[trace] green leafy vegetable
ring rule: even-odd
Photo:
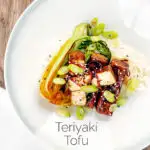
[[[54,84],[57,84],[62,85],[66,83],[66,81],[62,78],[54,78],[53,81]]]
[[[96,44],[97,43],[94,43],[90,44],[87,48],[88,51],[93,51],[97,49]]]
[[[114,31],[105,31],[101,34],[106,38],[111,39],[117,38],[118,37],[118,33]]]
[[[93,37],[94,36],[98,36],[103,33],[105,26],[105,24],[103,23],[101,23],[97,25],[91,29]]]
[[[85,50],[87,46],[91,44],[93,42],[91,41],[89,36],[87,36],[82,38],[81,38],[75,41],[72,47],[72,50]]]
[[[106,57],[110,60],[111,58],[111,53],[106,43],[105,42],[101,40],[102,41],[97,42],[96,47],[97,45],[97,50],[98,52]]]
[[[92,85],[88,85],[86,86],[82,86],[80,90],[86,92],[87,93],[91,93],[99,91],[98,90],[98,88],[96,86]]]
[[[87,62],[90,58],[93,52],[90,50],[88,51],[86,51],[85,54],[85,61]]]
[[[115,100],[115,94],[111,93],[111,92],[106,90],[104,93],[104,96],[108,102],[113,103]]]
[[[64,107],[65,108],[57,108],[56,113],[61,116],[66,117],[70,117],[71,115],[68,109]]]
[[[82,41],[78,47],[78,49],[82,50],[80,49],[86,49],[88,45],[92,44],[92,41],[90,40],[85,40],[87,41]]]
[[[77,119],[82,120],[83,120],[85,115],[85,111],[84,111],[83,107],[79,106],[76,108],[76,115]]]
[[[71,72],[72,70],[72,72],[77,74],[81,74],[85,71],[83,69],[76,65],[72,64],[71,63],[68,67]]]
[[[58,70],[57,74],[60,75],[64,75],[68,73],[69,71],[68,67],[67,66],[63,66]]]
[[[89,36],[85,37],[79,40],[75,41],[74,45],[72,46],[72,50],[80,50],[85,53],[86,53],[86,50],[95,50],[106,57],[110,60],[111,58],[111,53],[106,43],[107,42],[105,42],[101,40],[100,39],[98,36]],[[89,52],[87,52],[88,54],[86,55],[89,55]]]

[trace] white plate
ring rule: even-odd
[[[150,108],[149,110],[150,103],[149,99],[150,95],[150,87],[144,93],[139,92],[134,96],[131,99],[127,105],[117,111],[111,119],[102,116],[98,117],[93,113],[87,116],[84,121],[76,121],[73,116],[71,119],[62,119],[53,114],[54,107],[46,101],[42,99],[39,93],[39,80],[45,67],[49,60],[49,54],[53,55],[59,48],[62,43],[70,36],[75,25],[83,21],[88,21],[95,16],[99,17],[101,21],[105,22],[108,26],[108,28],[115,29],[118,31],[123,42],[133,47],[138,51],[142,51],[146,56],[150,56],[149,47],[150,47],[149,40],[141,37],[135,32],[133,28],[126,28],[120,17],[119,5],[118,5],[117,1],[103,0],[77,0],[73,1],[67,0],[37,0],[26,10],[16,25],[10,37],[7,49],[5,63],[5,78],[6,86],[15,107],[20,117],[31,131],[36,135],[45,141],[45,144],[53,145],[54,149],[85,149],[85,146],[81,146],[77,147],[73,146],[67,146],[64,135],[69,134],[76,137],[77,136],[75,132],[67,133],[57,132],[57,125],[54,121],[63,121],[63,123],[68,124],[75,122],[76,125],[84,124],[90,121],[94,123],[98,122],[98,132],[79,133],[83,136],[89,138],[89,144],[86,149],[98,148],[104,150],[111,150],[116,149],[120,150],[125,149],[134,149],[136,150],[141,149],[150,143]]]

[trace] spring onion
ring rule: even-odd
[[[109,109],[110,112],[112,112],[116,111],[117,108],[117,104],[112,104]]]
[[[84,111],[83,107],[78,106],[76,109],[76,115],[77,119],[82,120],[83,120],[85,115],[85,111]]]
[[[57,114],[64,117],[70,117],[71,115],[68,109],[64,107],[65,108],[58,108],[56,111]]]
[[[88,85],[86,86],[82,86],[80,90],[86,92],[87,93],[91,93],[99,91],[98,90],[98,88],[96,86],[92,85]]]
[[[91,20],[91,24],[93,27],[97,25],[98,23],[98,18],[94,17],[96,18],[94,18]]]
[[[84,71],[82,68],[76,65],[72,64],[71,63],[68,67],[70,71],[72,71],[74,73],[78,74],[82,74]]]
[[[63,75],[67,74],[69,70],[67,66],[63,66],[58,70],[57,74],[59,75]]]
[[[115,100],[115,94],[114,94],[111,92],[106,90],[104,93],[104,96],[108,102],[113,103]]]
[[[91,31],[92,31],[92,35],[95,36],[97,36],[101,34],[102,33],[103,33],[105,26],[105,24],[103,23],[101,23],[99,24],[94,27],[93,27]]]
[[[54,84],[57,84],[62,85],[66,83],[66,81],[62,78],[54,78],[53,81]]]
[[[127,91],[134,92],[138,87],[140,83],[140,81],[138,79],[134,78],[133,78],[129,80],[127,84]]]
[[[105,31],[102,33],[103,37],[104,37],[108,39],[114,39],[118,37],[118,33],[114,31]]]
[[[119,107],[125,105],[126,104],[126,100],[122,97],[120,95],[116,103]]]

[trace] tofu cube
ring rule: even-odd
[[[84,75],[84,82],[87,84],[91,83],[92,77],[92,75],[90,74],[88,75]]]
[[[97,78],[94,77],[92,80],[92,85],[98,86],[98,82]]]
[[[100,83],[101,86],[111,85],[115,83],[116,83],[116,79],[113,71],[111,67],[112,66],[108,66],[104,67],[102,72],[97,73],[97,78]]]
[[[71,91],[79,91],[80,90],[80,86],[79,86],[74,82],[71,80],[68,81],[69,89]]]
[[[71,93],[71,101],[73,105],[78,106],[82,106],[86,105],[86,93],[82,91],[75,91]]]

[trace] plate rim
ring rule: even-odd
[[[35,134],[35,131],[34,130],[28,123],[20,112],[15,102],[12,97],[12,94],[10,94],[11,89],[9,85],[8,78],[9,78],[8,76],[9,72],[8,70],[9,54],[11,50],[11,44],[13,43],[14,37],[17,33],[18,28],[20,25],[28,15],[30,15],[31,12],[32,14],[32,10],[36,8],[39,4],[45,1],[41,0],[34,0],[34,1],[30,3],[28,7],[25,9],[16,22],[11,32],[7,43],[6,48],[4,59],[4,78],[6,89],[7,94],[8,94],[11,101],[15,110],[17,113],[17,114],[22,121],[31,133]]]

